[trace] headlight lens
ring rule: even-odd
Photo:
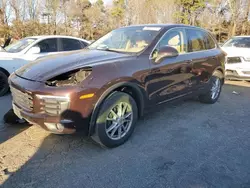
[[[67,73],[62,74],[51,79],[46,82],[47,85],[52,86],[58,87],[61,86],[69,86],[76,85],[80,83],[84,80],[91,74],[92,70],[93,69],[89,68],[87,69],[80,69],[72,71],[71,71]]]
[[[68,109],[70,104],[70,100],[69,96],[58,96],[40,95],[36,95],[40,100],[41,109],[40,109],[41,111],[51,115],[59,115],[64,111]]]

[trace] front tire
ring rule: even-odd
[[[121,92],[114,92],[107,98],[105,100],[101,107],[96,120],[96,127],[95,134],[92,136],[93,140],[102,145],[111,148],[121,145],[127,141],[132,134],[135,128],[136,123],[138,118],[138,110],[137,105],[134,99],[128,94]]]
[[[214,104],[218,99],[220,95],[223,83],[222,76],[220,73],[216,73],[218,74],[214,74],[211,78],[209,85],[209,91],[204,94],[200,95],[199,98],[200,102],[210,104]]]
[[[0,97],[5,95],[9,90],[8,77],[4,72],[0,71]]]

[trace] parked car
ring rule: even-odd
[[[0,97],[7,93],[9,89],[8,80],[8,76],[17,69],[31,61],[32,61],[45,56],[65,52],[65,51],[78,50],[83,48],[87,46],[90,42],[83,39],[73,37],[65,36],[59,36],[52,35],[48,36],[38,36],[28,37],[20,40],[0,50]]]
[[[241,80],[246,80],[250,81],[250,36],[237,36],[233,37],[227,41],[225,43],[222,47],[223,50],[227,53],[226,62],[225,69],[226,67],[226,78],[228,79]]]
[[[224,67],[225,55],[210,33],[200,28],[183,25],[140,25],[126,27],[114,30],[93,43],[86,50],[66,53],[33,62],[21,68],[10,76],[9,81],[13,97],[13,109],[17,116],[24,119],[33,124],[37,124],[44,129],[57,134],[67,134],[82,131],[99,143],[108,147],[115,147],[124,143],[133,133],[137,119],[142,116],[145,110],[155,105],[187,97],[198,96],[201,102],[212,104],[218,100],[224,80]]]

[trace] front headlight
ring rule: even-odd
[[[83,81],[91,74],[92,70],[91,68],[85,68],[83,69],[79,69],[62,74],[51,79],[46,82],[47,85],[52,86],[58,87],[61,86],[70,86],[79,84]]]
[[[68,109],[70,104],[70,97],[68,96],[59,96],[41,95],[35,95],[39,98],[41,107],[41,111],[47,114],[54,115],[59,115],[64,111]]]

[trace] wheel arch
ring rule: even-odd
[[[225,77],[225,72],[223,68],[221,67],[217,67],[214,71],[212,75],[216,75],[220,76],[223,82],[224,85]]]
[[[95,122],[99,112],[101,106],[105,99],[109,96],[114,92],[118,91],[126,93],[132,96],[134,99],[137,105],[138,109],[138,116],[140,117],[142,116],[144,112],[145,102],[146,96],[142,89],[136,83],[128,82],[121,82],[113,85],[104,91],[98,100],[94,107],[93,111],[91,115],[89,127],[89,136],[90,136],[94,133],[95,129]]]

